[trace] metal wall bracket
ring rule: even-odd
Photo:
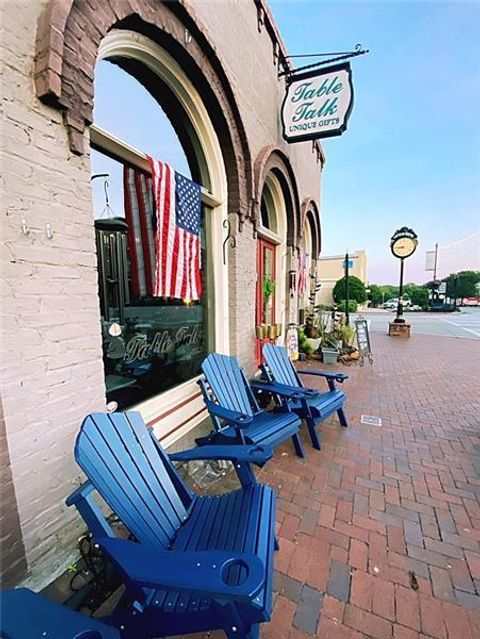
[[[21,222],[21,228],[23,235],[28,236],[30,232],[30,228],[26,219],[25,216],[22,215]]]
[[[236,239],[231,233],[231,224],[229,219],[225,219],[223,223],[223,227],[227,229],[227,235],[223,243],[223,262],[226,266],[226,246],[229,241],[231,248],[236,248]]]

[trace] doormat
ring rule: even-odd
[[[372,425],[376,426],[380,426],[382,425],[382,421],[380,417],[367,415],[362,415],[360,420],[362,424]]]

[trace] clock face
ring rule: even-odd
[[[417,246],[417,242],[413,239],[408,237],[398,238],[393,244],[391,249],[393,253],[396,257],[403,258],[408,257],[413,254]]]

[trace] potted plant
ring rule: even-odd
[[[353,341],[355,334],[355,330],[352,326],[344,325],[343,324],[341,334],[342,332],[342,345],[344,348],[348,348],[352,346]]]
[[[266,302],[274,292],[275,288],[275,283],[273,279],[269,276],[268,275],[264,275],[263,280],[263,294],[264,302]]]
[[[333,337],[326,335],[322,338],[321,345],[322,360],[326,364],[336,364],[338,356],[340,352],[337,346],[337,340]]]

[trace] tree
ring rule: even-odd
[[[398,286],[390,285],[380,285],[380,287],[382,294],[382,302],[384,302],[390,299],[397,298],[398,298],[399,291]]]
[[[349,276],[349,299],[354,300],[358,303],[364,303],[367,299],[366,289],[364,283],[358,278],[354,276]],[[337,304],[346,298],[346,287],[345,276],[336,282],[333,291],[333,299]]]
[[[384,297],[382,294],[382,287],[378,285],[372,284],[368,286],[370,290],[368,296],[371,301],[372,306],[376,307],[381,305],[384,301]]]
[[[458,273],[453,273],[443,280],[447,283],[447,289],[446,293],[448,297],[455,298],[476,297],[478,294],[478,285],[480,282],[480,271],[462,271]]]
[[[404,287],[404,297],[409,299],[413,305],[417,305],[423,307],[427,307],[429,298],[429,291],[427,287],[423,285],[419,285],[414,283],[407,283]]]

